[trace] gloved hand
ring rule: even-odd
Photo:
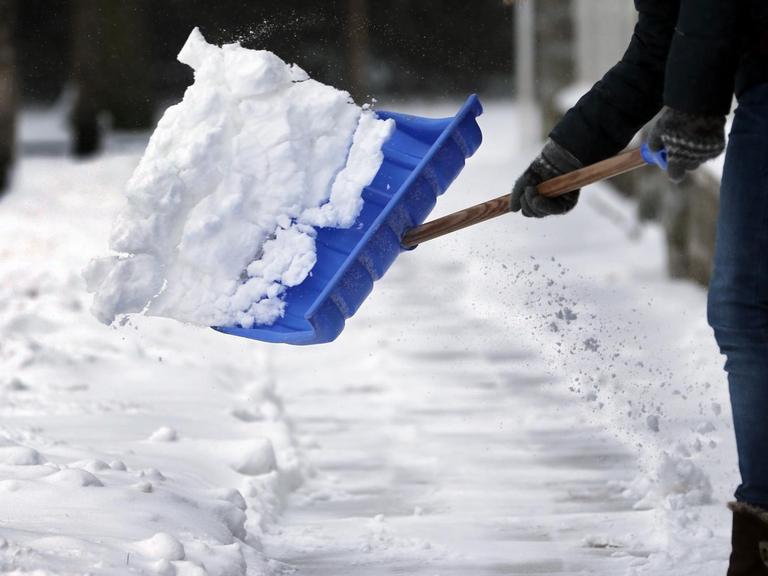
[[[551,199],[540,195],[536,192],[536,186],[545,181],[582,167],[582,163],[570,153],[552,140],[548,140],[539,155],[518,179],[515,184],[511,193],[510,204],[511,211],[515,212],[522,211],[523,216],[540,218],[552,215],[563,214],[574,208],[578,201],[580,189]]]
[[[669,178],[676,183],[682,181],[687,172],[695,169],[705,162],[719,156],[725,148],[725,126],[726,118],[722,116],[704,116],[685,113],[666,107],[651,130],[648,142],[649,148],[653,151],[658,151],[665,147],[667,153]]]

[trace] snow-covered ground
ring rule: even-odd
[[[697,286],[665,279],[661,231],[637,224],[629,206],[603,185],[586,190],[578,209],[568,217],[535,222],[511,215],[430,243],[401,256],[336,343],[314,348],[275,347],[159,319],[139,318],[112,329],[92,319],[80,271],[90,258],[105,249],[112,216],[121,206],[121,190],[138,160],[143,140],[113,142],[108,154],[88,163],[35,155],[21,160],[12,190],[0,203],[0,570],[12,572],[86,573],[379,575],[520,574],[723,574],[730,521],[724,504],[738,479],[722,364],[704,320],[705,293]],[[439,205],[436,215],[502,194],[536,151],[538,144],[521,126],[532,124],[509,104],[490,102],[480,120],[486,141]],[[423,115],[451,115],[457,105],[422,103],[398,108]],[[40,130],[40,119],[22,124]]]

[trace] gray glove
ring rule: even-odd
[[[511,211],[515,212],[522,211],[523,216],[540,218],[552,215],[563,214],[574,208],[578,201],[580,189],[554,198],[549,198],[539,195],[536,191],[536,186],[545,181],[582,167],[582,163],[570,153],[552,140],[547,140],[544,147],[539,155],[516,182],[511,193],[510,204]]]
[[[719,156],[725,148],[725,116],[704,116],[685,113],[666,107],[649,134],[648,144],[651,150],[658,151],[665,147],[667,153],[669,178],[674,182],[682,181],[687,172],[695,169],[705,162]]]

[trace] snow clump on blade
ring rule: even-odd
[[[195,70],[195,79],[181,102],[167,109],[151,138],[144,155],[126,188],[127,204],[115,222],[110,244],[116,255],[92,261],[84,273],[90,291],[95,294],[92,311],[99,320],[110,324],[120,314],[144,313],[207,326],[269,325],[283,315],[285,289],[302,283],[316,263],[316,227],[352,227],[362,207],[361,191],[373,180],[383,160],[381,148],[393,130],[394,121],[378,119],[372,111],[355,106],[348,93],[314,81],[299,66],[287,64],[271,52],[245,49],[237,43],[217,47],[208,43],[195,28],[177,58]]]

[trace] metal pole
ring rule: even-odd
[[[532,104],[535,100],[535,76],[534,72],[535,56],[535,0],[522,0],[515,3],[515,26],[516,64],[516,80],[515,85],[517,98],[521,103]]]

